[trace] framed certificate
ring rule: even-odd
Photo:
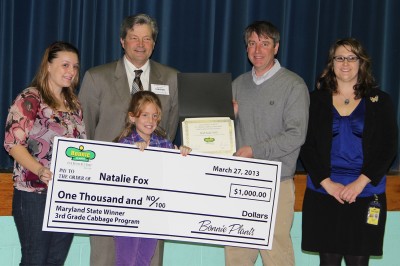
[[[179,118],[181,129],[181,138],[182,144],[189,146],[196,152],[202,152],[210,154],[216,154],[232,156],[236,150],[234,124],[234,114],[232,100],[232,81],[230,73],[178,73],[179,107]]]
[[[192,148],[193,151],[207,153],[225,155],[231,156],[236,152],[234,122],[228,117],[208,117],[206,118],[186,118],[182,123],[183,144]]]

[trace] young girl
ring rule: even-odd
[[[148,146],[167,148],[178,148],[165,138],[165,134],[158,126],[161,119],[161,103],[157,95],[149,91],[139,91],[133,95],[128,111],[125,128],[120,135],[114,141],[127,144],[134,144],[142,151]],[[158,239],[114,236],[116,255],[116,265],[131,266],[139,265],[141,266],[150,265],[151,260],[157,244]],[[181,155],[186,156],[191,150],[188,146],[180,146]]]

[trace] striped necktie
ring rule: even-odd
[[[131,93],[132,95],[139,91],[141,91],[143,90],[143,86],[140,79],[140,75],[142,74],[143,70],[134,70],[135,73],[135,77],[133,82],[132,85]]]

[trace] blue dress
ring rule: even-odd
[[[308,251],[334,253],[349,255],[373,255],[378,256],[382,255],[382,247],[386,216],[386,197],[385,193],[386,177],[382,178],[381,182],[376,187],[368,184],[352,204],[341,204],[333,197],[328,194],[323,187],[316,188],[308,175],[307,182],[307,188],[303,204],[302,249]],[[341,116],[333,106],[332,110],[333,114],[331,160],[331,180],[346,185],[357,179],[360,175],[363,162],[363,153],[362,142],[365,114],[365,100],[363,99],[349,116]],[[366,224],[368,207],[374,199],[374,195],[378,195],[382,204],[381,215],[378,226]]]
[[[357,179],[360,175],[363,162],[362,136],[364,127],[365,109],[365,101],[363,98],[358,105],[349,116],[341,116],[335,108],[333,108],[332,142],[331,155],[331,175],[330,177],[332,181],[346,185]],[[385,192],[386,181],[386,177],[385,175],[376,187],[368,184],[358,197],[369,197],[375,194],[381,194]],[[316,189],[309,176],[307,182],[307,187],[318,192],[328,194],[323,187]]]

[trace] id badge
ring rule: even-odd
[[[380,208],[381,206],[378,200],[378,196],[374,194],[375,200],[370,203],[368,209],[367,218],[366,223],[372,225],[377,225],[379,224]]]

